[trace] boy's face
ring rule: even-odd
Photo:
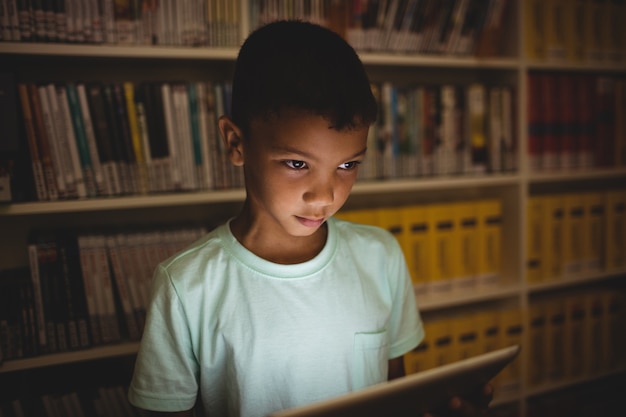
[[[250,137],[242,141],[242,154],[250,213],[259,226],[274,236],[304,237],[313,235],[326,220],[340,209],[345,202],[355,181],[359,163],[364,159],[368,127],[341,131],[330,129],[328,121],[319,116],[291,111],[269,120],[254,120],[250,127]]]

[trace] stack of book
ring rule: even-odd
[[[251,27],[257,27],[277,19],[302,19],[325,25],[342,35],[357,51],[403,53],[441,54],[466,56],[474,54],[492,56],[503,54],[502,32],[506,16],[512,2],[508,0],[439,0],[435,1],[411,0],[360,0],[327,2],[317,1],[305,2],[254,0],[250,1]]]
[[[49,42],[128,45],[162,45],[228,47],[238,46],[240,41],[240,1],[220,0],[69,0],[29,1],[1,0],[0,5],[0,41],[29,42]]]
[[[528,76],[528,152],[530,167],[533,171],[562,171],[582,168],[626,166],[626,81],[621,77],[608,75],[570,74],[554,72],[531,72]]]
[[[514,87],[503,85],[487,85],[480,83],[465,85],[418,85],[398,86],[390,82],[372,83],[372,90],[379,104],[379,118],[370,130],[368,140],[368,153],[359,173],[360,179],[400,178],[445,175],[462,175],[510,172],[517,170],[517,143],[515,131]]]
[[[8,360],[128,341],[138,341],[141,336],[150,294],[152,275],[157,264],[185,247],[206,233],[206,229],[198,227],[135,232],[103,233],[98,234],[40,233],[33,236],[28,246],[29,267],[1,271],[0,287],[0,351],[4,360]]]
[[[35,199],[40,201],[79,198],[146,194],[155,192],[204,190],[241,186],[242,172],[226,162],[217,128],[217,118],[229,109],[230,85],[226,83],[197,82],[193,83],[146,82],[136,86],[131,82],[111,84],[80,83],[22,83],[18,85],[19,99],[34,181]]]

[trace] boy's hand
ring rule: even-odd
[[[448,409],[433,411],[433,413],[427,413],[422,417],[442,417],[446,416],[463,417],[472,417],[485,416],[487,413],[488,407],[493,397],[493,388],[489,383],[474,393],[464,398],[454,397],[450,400]]]

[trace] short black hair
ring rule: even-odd
[[[333,129],[339,130],[371,125],[377,118],[377,106],[365,69],[355,50],[338,34],[320,25],[298,20],[280,20],[268,24],[253,31],[244,42],[236,60],[232,87],[231,118],[242,129],[245,135],[249,134],[250,122],[255,118],[267,118],[278,115],[283,110],[300,110],[324,117]]]

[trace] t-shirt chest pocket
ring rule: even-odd
[[[389,353],[389,343],[386,329],[376,332],[359,332],[354,334],[353,365],[353,379],[354,385],[353,389],[358,389],[373,385],[387,380]]]

